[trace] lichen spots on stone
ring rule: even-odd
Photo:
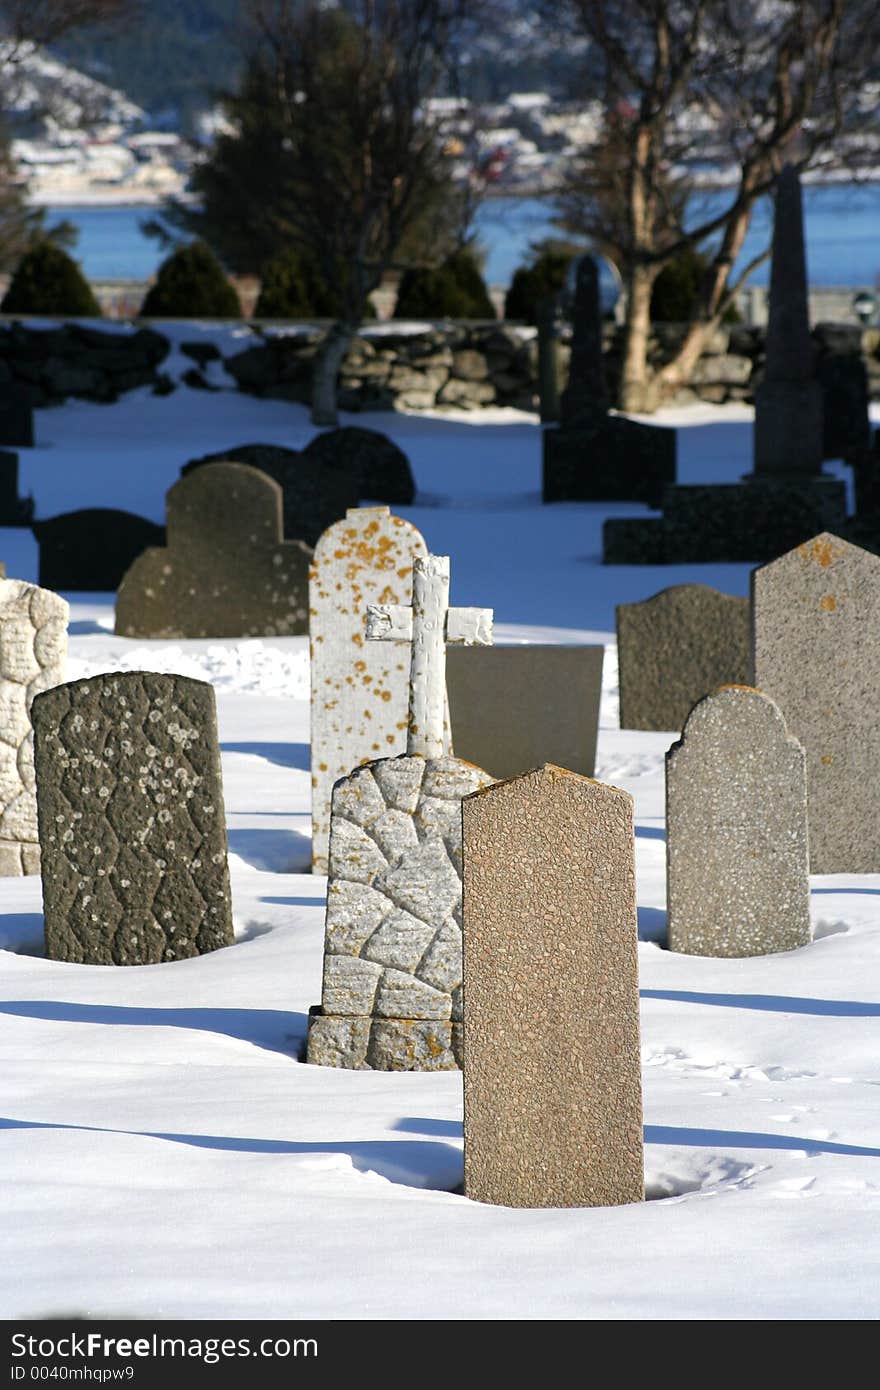
[[[829,538],[821,536],[798,547],[798,553],[805,563],[816,563],[822,568],[830,568],[837,557],[837,550]]]
[[[838,601],[834,595],[825,595],[820,598],[819,605],[821,610],[828,612],[834,612],[838,606]]]

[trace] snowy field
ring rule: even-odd
[[[610,1209],[510,1210],[471,1203],[455,1191],[462,1181],[460,1074],[372,1074],[308,1067],[298,1061],[309,1006],[320,1000],[325,880],[309,874],[308,640],[145,642],[114,638],[112,595],[72,596],[69,676],[139,667],[208,678],[217,690],[237,944],[200,959],[143,968],[89,967],[44,961],[39,878],[2,880],[0,1062],[3,1215],[0,1315],[240,1319],[869,1319],[880,1312],[880,875],[812,878],[813,945],[789,954],[746,960],[695,959],[665,950],[663,755],[673,736],[618,730],[613,605],[689,579],[746,594],[748,566],[600,567],[602,517],[638,514],[638,505],[540,504],[540,446],[535,418],[509,411],[475,415],[350,417],[391,434],[412,458],[419,505],[398,511],[420,527],[432,552],[451,555],[453,603],[494,606],[501,641],[605,642],[606,668],[597,775],[635,796],[647,1203]],[[164,493],[188,458],[246,441],[304,445],[313,433],[303,408],[181,388],[167,399],[137,391],[112,407],[75,402],[37,415],[37,447],[21,452],[21,491],[33,491],[40,517],[82,506],[120,506],[162,521]],[[750,467],[750,411],[700,408],[677,414],[681,480],[734,480]],[[36,548],[29,532],[4,530],[0,550],[10,576],[36,580]],[[172,375],[191,364],[175,354]]]

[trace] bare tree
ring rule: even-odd
[[[315,258],[326,280],[341,291],[341,311],[319,354],[314,373],[312,412],[315,423],[336,423],[336,374],[349,342],[364,317],[368,296],[391,268],[427,212],[454,196],[437,123],[430,115],[428,101],[441,89],[456,39],[476,8],[475,0],[353,0],[343,10],[312,0],[254,0],[253,10],[261,41],[248,73],[273,94],[278,184],[287,241]]]
[[[880,8],[871,0],[598,0],[548,0],[548,16],[565,22],[590,41],[592,62],[598,63],[605,116],[601,140],[573,173],[562,201],[565,225],[587,234],[609,254],[622,273],[627,299],[620,405],[626,409],[651,409],[689,380],[706,341],[719,324],[739,287],[764,256],[760,256],[732,280],[756,202],[770,191],[784,162],[815,170],[876,159],[880,141],[877,106],[880,53]],[[706,250],[708,269],[682,344],[673,359],[655,371],[648,366],[651,290],[660,271],[690,247]],[[719,167],[727,177],[723,208],[698,207],[699,165]]]
[[[6,62],[13,60],[20,48],[26,45],[44,45],[54,42],[75,29],[117,17],[127,8],[131,8],[131,0],[0,0],[0,35],[10,46],[4,56]]]

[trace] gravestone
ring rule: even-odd
[[[603,646],[521,645],[517,646],[449,647],[446,674],[452,741],[456,756],[483,767],[496,778],[512,777],[550,761],[588,777],[593,776],[602,685]]]
[[[814,349],[809,326],[808,291],[801,188],[798,172],[787,164],[777,178],[764,373],[755,397],[754,476],[811,478],[820,475],[822,460],[822,390],[814,375]]]
[[[95,508],[75,511],[32,523],[31,529],[39,545],[39,582],[43,587],[62,591],[115,592],[132,563],[150,546],[164,546],[166,529],[144,518],[123,510]]]
[[[159,638],[290,636],[308,631],[307,586],[311,551],[302,541],[282,541],[280,486],[255,469],[236,463],[222,463],[196,471],[173,486],[167,494],[167,547],[149,549],[136,559],[123,578],[117,594],[115,632],[120,636]]]
[[[548,294],[539,301],[537,312],[537,334],[540,419],[542,424],[558,424],[560,417],[560,397],[564,388],[561,382],[560,345],[559,298],[557,294]]]
[[[20,498],[18,494],[18,469],[19,461],[17,453],[9,450],[0,450],[0,526],[8,527],[25,526],[30,523],[34,508],[33,497]]]
[[[466,1197],[512,1207],[593,1206],[643,1200],[642,1122],[633,802],[627,793],[549,765],[468,796],[462,803],[464,878],[464,1190]]]
[[[668,587],[646,600],[616,607],[621,729],[680,731],[692,707],[718,685],[748,683],[751,669],[749,599],[724,594],[705,585],[690,584]]]
[[[788,734],[781,708],[764,692],[745,686],[728,686],[702,699],[689,714],[681,739],[666,754],[667,899],[669,948],[674,951],[717,957],[755,956],[796,949],[812,940],[809,906],[806,764],[803,746]]]
[[[585,254],[577,261],[572,344],[568,384],[561,397],[559,426],[547,426],[543,432],[543,501],[636,499],[658,506],[664,486],[676,479],[676,430],[644,424],[608,413],[610,404],[604,377],[598,265],[594,257]]]
[[[365,619],[368,605],[376,603],[411,604],[413,561],[428,554],[425,541],[414,525],[392,515],[387,507],[350,509],[345,518],[328,529],[316,546],[309,574],[311,681],[312,868],[315,873],[327,873],[331,791],[335,782],[364,762],[405,752],[409,672],[409,658],[404,650],[365,641]]]
[[[300,539],[313,546],[326,529],[346,514],[347,509],[357,507],[361,494],[359,474],[344,462],[332,467],[304,452],[275,445],[256,443],[235,446],[223,452],[192,460],[182,467],[180,476],[187,476],[195,470],[209,464],[235,462],[256,468],[279,483],[283,497],[283,535],[287,540]]]
[[[367,639],[407,642],[411,650],[406,754],[371,762],[338,781],[333,787],[322,1004],[310,1012],[307,1060],[313,1063],[355,1069],[392,1070],[440,1070],[461,1065],[461,798],[493,780],[478,767],[445,754],[445,642],[491,643],[492,611],[448,608],[449,562],[447,557],[427,556],[415,560],[412,606],[373,605],[368,612]]]
[[[214,693],[210,684],[184,677],[142,672],[104,674],[59,686],[35,698],[33,710],[46,948],[51,959],[102,965],[138,965],[183,959],[232,944],[233,936],[224,811]]]
[[[795,169],[786,165],[777,182],[765,368],[755,399],[754,470],[739,485],[667,487],[660,499],[662,518],[610,518],[603,524],[603,561],[616,564],[752,562],[765,560],[821,531],[842,529],[846,515],[846,484],[821,474],[823,450],[822,391],[814,376],[813,345],[809,330],[807,284],[800,183]]]
[[[360,497],[395,505],[411,505],[415,499],[415,484],[408,458],[392,440],[380,432],[355,426],[326,430],[313,438],[304,451],[305,457],[318,462],[326,468],[343,469],[356,479]]]
[[[876,699],[880,681],[880,558],[825,532],[752,574],[754,683],[779,704],[790,732],[805,747],[810,818],[810,870],[814,873],[867,873],[880,871],[880,841],[876,829],[879,808],[876,769],[880,763],[880,716]]]
[[[35,874],[40,870],[31,713],[35,696],[64,680],[67,648],[68,604],[56,594],[16,579],[0,579],[0,876]]]
[[[20,382],[0,382],[0,447],[34,447],[33,414],[30,389]]]

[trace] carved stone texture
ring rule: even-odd
[[[746,684],[750,678],[750,624],[749,599],[723,594],[707,586],[692,584],[670,587],[641,602],[616,606],[621,728],[662,731],[681,731],[692,707],[709,692],[724,684]]]
[[[220,462],[236,462],[256,468],[279,483],[283,497],[283,532],[285,539],[300,539],[313,547],[325,529],[344,516],[348,508],[357,507],[361,494],[358,470],[345,466],[333,467],[305,452],[271,444],[257,443],[234,446],[220,453],[193,460],[182,466],[181,476],[186,476],[199,467]]]
[[[309,576],[311,676],[312,871],[326,874],[332,785],[365,761],[405,752],[410,655],[408,646],[365,641],[366,608],[371,604],[411,604],[414,560],[427,554],[426,542],[413,524],[391,515],[388,507],[351,509],[345,519],[332,526],[317,543]]]
[[[789,731],[806,748],[810,831],[810,870],[814,873],[867,873],[880,871],[880,840],[876,829],[880,807],[876,770],[880,762],[880,712],[876,698],[880,680],[880,558],[825,532],[752,573],[754,683],[779,703]]]
[[[0,584],[0,876],[38,873],[40,868],[31,712],[34,697],[65,680],[69,605],[60,596],[19,580],[1,579]]]
[[[333,789],[322,1006],[310,1017],[308,1061],[322,1065],[373,1070],[449,1070],[460,1064],[461,976],[461,798],[493,780],[479,768],[453,758],[429,759],[406,755],[371,763],[339,781]]]
[[[804,749],[788,732],[780,709],[768,695],[746,686],[730,686],[704,698],[692,709],[681,738],[666,754],[668,942],[673,951],[720,957],[754,956],[795,949],[810,942],[806,770]]]
[[[550,765],[546,766],[467,797],[462,804],[464,865],[464,1069],[465,1196],[517,1208],[604,1205],[643,1200],[642,1126],[633,809],[628,794]]]
[[[127,571],[117,593],[115,630],[118,635],[155,638],[289,636],[307,631],[307,574],[312,552],[302,541],[282,541],[281,493],[280,486],[255,468],[235,463],[221,463],[198,469],[172,487],[167,494],[167,548],[148,548]]]
[[[225,823],[213,687],[182,676],[135,672],[91,677],[49,691],[35,699],[33,710],[45,924],[46,954],[53,959],[94,964],[136,965],[182,959],[232,944],[233,935]]]
[[[551,760],[585,776],[593,776],[602,684],[603,646],[547,645],[448,647],[446,654],[446,674],[453,744],[457,756],[480,765],[499,778],[515,776]]]
[[[115,592],[128,568],[148,547],[165,545],[165,528],[124,510],[93,508],[63,514],[33,523],[31,528],[39,546],[39,580],[42,587],[64,591]]]

